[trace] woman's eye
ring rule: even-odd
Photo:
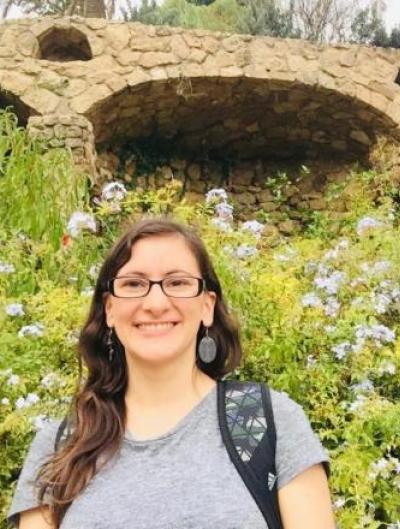
[[[123,286],[134,288],[139,288],[144,286],[146,284],[142,281],[138,280],[128,280],[124,282]]]

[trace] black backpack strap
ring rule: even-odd
[[[61,422],[58,428],[54,444],[54,451],[57,452],[61,442],[67,439],[71,432],[69,427],[69,423],[68,416],[65,416]]]
[[[269,388],[260,383],[250,382],[219,380],[218,385],[218,413],[221,435],[231,460],[256,502],[262,514],[268,525],[268,529],[283,529],[279,511],[276,482],[275,456],[276,436]]]

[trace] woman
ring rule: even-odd
[[[188,228],[165,219],[144,220],[127,232],[111,250],[100,271],[88,319],[81,333],[79,344],[81,358],[87,367],[87,378],[74,400],[71,434],[54,455],[54,442],[59,423],[55,421],[36,435],[23,468],[8,517],[22,529],[106,529],[159,529],[184,528],[265,529],[266,524],[251,494],[233,465],[221,440],[217,419],[216,382],[239,365],[241,351],[237,328],[228,312],[217,277],[201,240]],[[277,438],[276,465],[278,477],[278,499],[284,529],[334,529],[334,523],[327,480],[322,464],[328,459],[300,407],[284,394],[271,391]],[[209,347],[216,344],[216,358]],[[37,483],[31,483],[40,470]]]

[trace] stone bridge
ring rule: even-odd
[[[122,23],[76,17],[29,19],[5,22],[0,25],[0,106],[13,105],[20,119],[32,132],[50,139],[53,145],[70,147],[78,161],[92,164],[96,151],[130,138],[133,142],[151,139],[192,155],[235,157],[242,160],[260,158],[279,160],[304,157],[315,158],[321,157],[359,159],[365,155],[381,135],[397,141],[400,137],[400,51],[348,45],[324,46],[298,40],[233,35],[204,31],[190,31],[179,28],[145,26],[137,23]]]

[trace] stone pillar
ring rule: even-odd
[[[27,128],[28,131],[32,136],[49,141],[50,147],[58,148],[66,148],[71,151],[75,164],[94,178],[96,177],[96,151],[92,123],[83,116],[75,114],[68,114],[64,115],[56,114],[48,114],[41,116],[33,116],[29,118]]]

